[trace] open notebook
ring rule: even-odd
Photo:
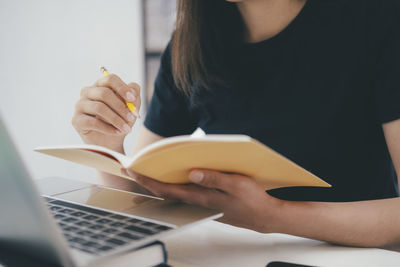
[[[133,179],[121,173],[121,168],[127,168],[141,174],[163,182],[174,183],[189,183],[188,176],[191,169],[198,168],[211,169],[226,172],[239,173],[252,177],[267,190],[281,187],[304,186],[331,187],[324,181],[268,147],[246,135],[206,135],[202,137],[179,136],[162,139],[142,149],[132,158],[103,147],[91,145],[77,145],[42,147],[34,149],[39,152],[88,166],[119,176],[132,180]]]

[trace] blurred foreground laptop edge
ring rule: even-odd
[[[75,266],[92,265],[128,252],[185,228],[206,220],[215,219],[223,216],[220,212],[192,205],[149,197],[137,194],[124,192],[86,183],[60,178],[48,178],[39,180],[36,185],[24,166],[23,162],[11,140],[0,116],[0,213],[2,217],[0,221],[0,244],[50,263],[65,266]]]

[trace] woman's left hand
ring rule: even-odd
[[[210,170],[197,169],[190,172],[189,179],[193,184],[175,184],[163,183],[127,170],[127,174],[133,178],[141,185],[158,196],[168,199],[174,199],[182,201],[186,203],[199,205],[209,208],[221,210],[225,215],[219,221],[236,226],[246,228],[264,233],[277,232],[279,224],[277,216],[283,201],[270,196],[251,178],[246,176],[235,174],[228,174]]]

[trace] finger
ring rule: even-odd
[[[128,87],[132,88],[134,93],[135,99],[132,103],[136,109],[131,112],[137,117],[140,118],[140,116],[139,112],[141,104],[140,91],[140,87],[137,83],[133,83],[133,82],[128,84]]]
[[[130,111],[127,107],[125,103],[121,98],[116,95],[114,91],[107,87],[87,87],[82,89],[81,93],[81,97],[96,101],[105,103],[108,106],[115,112],[124,120],[132,126],[136,119],[136,118]]]
[[[139,110],[141,105],[140,88],[141,89],[139,85],[139,84],[132,82],[128,84],[128,87],[134,90],[134,95],[136,99],[133,103],[134,103],[135,107]]]
[[[119,116],[105,104],[102,102],[87,100],[84,99],[77,102],[76,107],[76,111],[82,113],[94,116],[97,116],[105,122],[113,126],[120,131],[124,133],[128,133],[131,131],[131,127]]]
[[[117,75],[113,74],[110,74],[110,75],[103,77],[96,81],[95,86],[98,87],[107,87],[111,89],[126,102],[134,102],[136,99],[136,95],[135,97],[136,92],[120,79]]]
[[[205,187],[218,189],[233,195],[240,195],[244,192],[248,192],[249,187],[253,186],[254,182],[253,180],[246,176],[234,174],[228,174],[216,171],[208,170],[197,169],[191,171],[189,175],[189,180],[195,183]]]
[[[187,203],[192,204],[198,205],[210,208],[222,208],[226,202],[226,196],[224,193],[211,189],[209,189],[192,184],[186,184],[184,185],[163,183],[147,177],[138,174],[131,171],[127,170],[127,174],[133,178],[141,185],[158,196],[164,198],[175,199],[183,201]]]
[[[119,130],[108,124],[107,124],[101,120],[92,116],[84,114],[78,114],[73,117],[72,122],[72,123],[74,127],[81,135],[85,135],[92,131],[100,132],[100,133],[108,135],[121,135],[121,132]]]
[[[174,184],[170,184],[164,183],[158,181],[139,174],[130,170],[126,169],[126,174],[131,177],[139,184],[158,196],[164,198],[175,198],[177,197],[170,193]]]

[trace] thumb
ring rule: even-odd
[[[232,174],[228,174],[216,171],[208,170],[201,170],[197,169],[190,172],[189,176],[189,180],[194,183],[208,188],[218,189],[234,195],[240,193],[240,185],[242,184],[244,177],[240,175]]]

